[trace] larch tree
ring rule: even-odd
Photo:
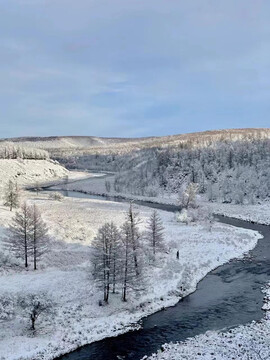
[[[108,303],[111,286],[113,286],[113,291],[115,291],[118,267],[118,254],[119,254],[117,250],[120,239],[120,235],[118,230],[112,221],[103,225],[98,231],[98,233],[94,240],[92,244],[91,260],[94,267],[94,277],[99,285],[103,290],[103,294],[104,302]]]
[[[162,222],[162,221],[156,210],[154,210],[151,215],[149,220],[148,221],[146,233],[146,238],[148,241],[152,251],[153,259],[155,262],[155,259],[157,251],[159,251],[163,248],[164,234],[163,235],[164,228]]]
[[[32,248],[31,234],[32,230],[32,211],[31,207],[24,202],[18,212],[16,212],[12,222],[8,229],[8,233],[5,240],[6,247],[8,247],[11,252],[17,257],[23,259],[25,267],[27,268],[29,263],[29,255],[31,254]]]
[[[19,190],[17,184],[18,183],[15,183],[10,180],[9,181],[5,190],[4,197],[4,205],[9,207],[10,211],[14,210],[13,209],[13,208],[17,208],[19,205]]]
[[[30,214],[31,218],[31,227],[30,231],[31,239],[31,247],[33,256],[34,270],[38,269],[37,268],[37,261],[41,258],[43,254],[47,252],[48,248],[48,229],[46,225],[41,216],[41,214],[39,210],[36,205],[33,205],[31,210],[32,210]]]
[[[140,239],[140,234],[138,226],[140,222],[139,214],[133,211],[133,207],[131,202],[130,205],[127,215],[126,227],[127,226],[129,226],[130,235],[132,247],[134,265],[136,273],[137,277],[138,276],[140,272],[139,265],[139,259]]]
[[[121,249],[120,248],[121,244],[120,242],[121,238],[121,234],[116,226],[113,222],[111,222],[109,228],[109,235],[111,239],[112,245],[112,250],[111,248],[112,254],[111,266],[112,270],[112,292],[115,293],[117,282],[119,277],[120,267],[120,253]]]
[[[124,302],[127,301],[127,292],[130,287],[133,287],[134,283],[138,278],[136,274],[134,263],[133,252],[133,248],[131,232],[130,223],[127,221],[123,224],[122,229],[122,260],[122,299]]]

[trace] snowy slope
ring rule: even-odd
[[[62,178],[69,173],[66,169],[57,162],[50,160],[26,160],[4,159],[0,159],[0,196],[2,195],[5,187],[9,180],[16,181],[19,186],[31,184],[35,184],[37,182],[43,182],[56,179]]]

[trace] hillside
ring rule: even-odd
[[[9,180],[11,180],[18,183],[19,186],[31,184],[35,184],[37,182],[43,182],[52,180],[62,178],[68,174],[68,170],[67,170],[57,162],[50,160],[26,160],[4,159],[0,159],[0,196],[2,196],[5,187]]]
[[[137,138],[107,138],[88,136],[74,136],[52,137],[29,137],[6,139],[0,141],[11,141],[22,146],[47,150],[54,157],[75,155],[100,154],[123,154],[131,151],[156,147],[178,146],[180,145],[192,147],[202,146],[206,146],[214,142],[223,141],[232,141],[250,139],[270,139],[270,128],[251,128],[249,129],[234,129],[210,131],[159,137]]]

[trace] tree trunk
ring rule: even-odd
[[[34,330],[35,330],[35,319],[32,315],[31,317],[31,329]]]
[[[139,274],[138,263],[137,256],[137,252],[136,254],[137,249],[136,244],[134,225],[134,221],[132,211],[130,211],[130,216],[131,230],[131,234],[133,250],[133,254],[134,264],[136,275],[137,277]]]
[[[28,265],[28,261],[27,246],[27,237],[25,233],[24,243],[25,253],[25,266],[27,269]]]
[[[33,248],[34,264],[34,270],[37,270],[37,255],[36,240],[36,229],[34,229],[33,242]]]
[[[114,253],[113,264],[113,293],[115,293],[116,277],[116,262],[115,255]]]
[[[37,265],[36,252],[36,248],[34,244],[34,270],[37,270]]]
[[[125,266],[124,277],[123,290],[123,294],[122,298],[124,302],[126,302],[126,298],[127,282],[128,266],[128,244],[126,244],[126,248],[125,261]]]

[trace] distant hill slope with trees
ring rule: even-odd
[[[171,147],[180,146],[195,147],[208,146],[213,143],[217,142],[256,139],[270,139],[270,129],[264,128],[248,128],[246,129],[233,129],[209,131],[176,135],[157,137],[131,138],[109,138],[89,136],[71,136],[37,137],[28,137],[5,139],[0,140],[0,143],[7,140],[26,147],[43,149],[49,152],[52,157],[61,157],[80,156],[90,154],[123,154],[142,149],[161,147]]]
[[[162,192],[173,193],[179,193],[191,183],[197,183],[200,194],[205,194],[210,201],[220,201],[228,203],[253,203],[270,198],[270,129],[229,129],[171,136],[134,139],[79,137],[23,138],[14,140],[16,145],[38,147],[47,151],[56,159],[69,168],[108,171],[112,171],[116,173],[113,187],[115,192],[146,196],[156,196]]]

